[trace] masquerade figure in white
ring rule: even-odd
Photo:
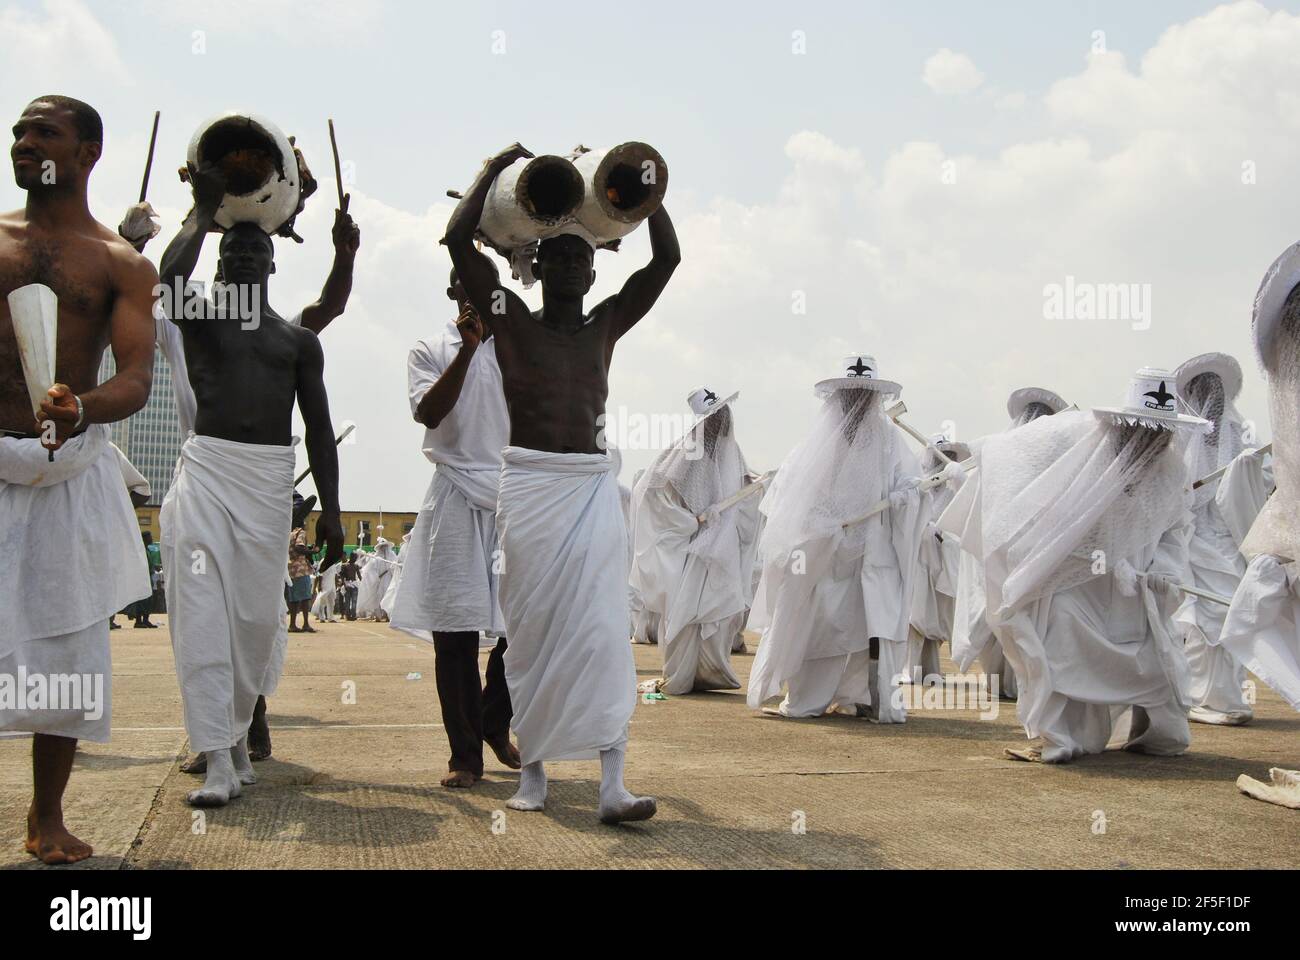
[[[1248,564],[1220,633],[1220,645],[1238,661],[1275,690],[1293,707],[1300,711],[1300,574],[1296,573],[1300,550],[1300,284],[1300,243],[1289,247],[1270,267],[1257,294],[1253,314],[1253,332],[1256,349],[1268,378],[1270,415],[1273,432],[1273,469],[1276,486],[1245,537],[1241,550]],[[1300,809],[1300,771],[1273,768],[1271,785],[1242,776],[1237,785],[1250,795]]]
[[[885,723],[905,722],[906,712],[894,686],[906,667],[908,628],[921,532],[928,516],[928,493],[919,489],[920,465],[901,432],[883,410],[901,391],[899,384],[880,378],[875,359],[865,354],[844,359],[833,378],[817,383],[816,393],[824,402],[809,436],[787,456],[760,507],[768,520],[759,549],[764,569],[748,625],[762,636],[750,678],[747,703],[755,710],[787,689],[780,706],[763,710],[788,717],[815,717],[832,710]],[[862,519],[882,501],[888,508]]]
[[[985,617],[985,585],[982,566],[976,558],[966,551],[961,551],[958,563],[958,583],[952,634],[952,656],[960,672],[969,670],[978,659],[989,677],[997,677],[997,692],[1002,699],[1015,700],[1019,694],[1016,677]],[[1007,408],[1010,419],[1009,430],[1014,430],[1042,418],[1062,412],[1069,404],[1058,394],[1040,387],[1024,387],[1013,391],[1008,400]],[[978,453],[988,438],[979,438],[970,445],[972,453]]]
[[[1247,566],[1240,553],[1241,541],[1262,504],[1254,495],[1255,484],[1245,483],[1246,471],[1238,468],[1229,479],[1216,479],[1193,490],[1194,529],[1189,546],[1189,584],[1226,598],[1234,594]],[[1189,719],[1196,722],[1236,725],[1248,722],[1253,714],[1244,689],[1247,678],[1244,666],[1218,643],[1227,608],[1221,604],[1188,594],[1174,618],[1184,635],[1190,672]],[[1175,372],[1179,395],[1187,412],[1211,422],[1211,430],[1191,436],[1187,448],[1188,477],[1191,482],[1214,475],[1233,463],[1243,452],[1243,422],[1233,403],[1242,386],[1242,370],[1235,359],[1219,352],[1198,356],[1182,364]]]
[[[664,665],[663,692],[678,695],[704,690],[735,689],[741,686],[730,665],[730,654],[752,600],[752,572],[758,529],[759,499],[756,495],[721,509],[723,502],[741,490],[749,473],[735,435],[734,395],[726,397],[702,387],[686,398],[698,420],[684,436],[660,455],[641,477],[633,494],[634,558],[630,581],[646,612],[657,618],[659,643]]]
[[[987,439],[979,452],[980,470],[962,489],[940,522],[982,565],[986,589],[986,617],[1019,681],[1018,714],[1034,744],[1028,749],[1007,751],[1014,758],[1065,763],[1082,754],[1102,752],[1110,742],[1133,751],[1162,755],[1181,754],[1191,742],[1185,706],[1186,660],[1170,619],[1180,597],[1177,586],[1186,568],[1191,517],[1183,454],[1188,436],[1210,424],[1177,412],[1174,377],[1164,370],[1145,368],[1132,377],[1125,406],[1059,414]]]
[[[930,513],[920,543],[918,560],[920,567],[917,584],[913,594],[907,675],[909,681],[932,683],[941,681],[940,650],[942,643],[951,641],[961,552],[955,538],[943,535],[937,528],[937,520],[965,480],[965,471],[959,468],[950,471],[951,479],[930,492]],[[927,477],[942,473],[949,465],[966,461],[970,456],[970,449],[966,444],[937,435],[922,453],[922,473]]]

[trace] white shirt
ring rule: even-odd
[[[502,463],[502,450],[508,444],[510,431],[500,372],[495,352],[495,338],[490,338],[478,347],[472,358],[457,402],[436,428],[425,430],[422,451],[431,462],[466,470],[500,470]],[[409,353],[408,364],[409,399],[414,419],[420,401],[455,359],[463,340],[453,321],[442,335],[419,340]]]

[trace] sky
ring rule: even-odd
[[[105,152],[91,179],[91,211],[112,226],[138,194],[153,110],[163,113],[149,195],[164,228],[146,253],[156,262],[191,203],[175,172],[199,123],[227,109],[260,113],[296,137],[321,185],[296,224],[305,244],[279,241],[269,299],[286,316],[315,299],[328,270],[335,190],[325,120],[333,117],[362,243],[349,310],[322,335],[333,420],[358,426],[339,454],[343,509],[417,510],[431,475],[406,395],[406,354],[417,339],[439,333],[454,313],[445,296],[447,256],[437,244],[453,207],[445,191],[467,187],[484,159],[516,139],[538,154],[643,139],[662,152],[671,174],[665,203],[678,229],[684,261],[655,309],[617,346],[610,378],[609,416],[679,418],[694,387],[739,394],[736,433],[753,468],[775,468],[801,437],[817,408],[812,388],[851,353],[876,356],[882,377],[900,382],[912,426],[968,440],[1006,427],[1006,396],[1018,386],[1047,386],[1082,407],[1118,404],[1137,367],[1169,367],[1208,350],[1236,355],[1247,375],[1239,407],[1267,439],[1266,393],[1250,340],[1250,306],[1264,270],[1295,237],[1300,203],[1300,1],[1277,2],[838,2],[715,4],[435,3],[394,0],[28,0],[0,3],[0,112],[15,119],[30,99],[54,92],[90,101],[105,118]],[[616,253],[599,253],[591,303],[612,293],[650,255],[643,227]],[[1091,318],[1077,295],[1124,288],[1131,299]],[[651,461],[658,448],[625,449],[623,482]],[[0,207],[20,208],[23,194],[3,177]],[[210,240],[197,275],[211,276],[217,244]]]

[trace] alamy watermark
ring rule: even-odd
[[[1148,283],[1094,283],[1077,281],[1073,275],[1067,275],[1064,283],[1049,283],[1043,287],[1043,316],[1045,320],[1128,321],[1134,330],[1150,329],[1152,317],[1152,285]]]
[[[19,664],[16,674],[0,673],[0,711],[80,711],[88,722],[99,720],[104,714],[104,675],[100,673],[49,674],[38,672],[29,672],[25,666]]]

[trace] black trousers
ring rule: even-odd
[[[443,721],[451,749],[448,771],[466,771],[481,777],[483,770],[482,741],[508,738],[512,712],[503,659],[507,644],[505,636],[500,638],[488,659],[485,684],[481,684],[478,665],[479,636],[477,632],[434,632],[436,686],[441,706]]]

